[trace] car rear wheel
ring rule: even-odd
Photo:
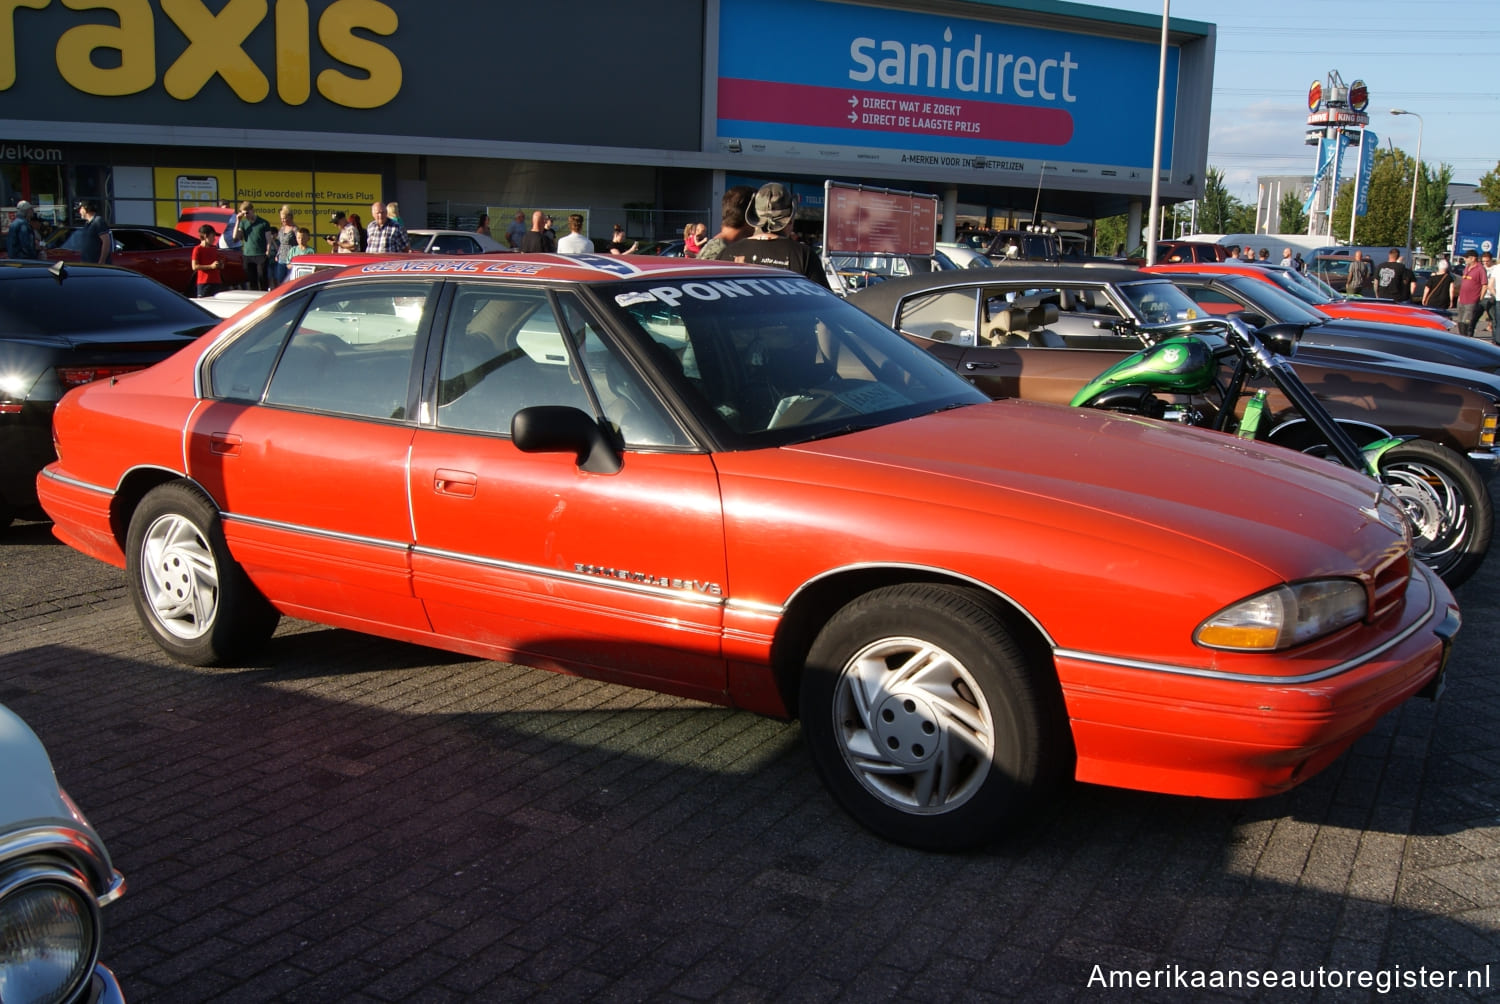
[[[201,490],[183,481],[161,485],[147,494],[132,516],[127,537],[127,567],[132,599],[140,619],[159,646],[180,661],[193,665],[210,665],[237,660],[264,644],[274,631],[280,614],[268,603],[229,554],[216,508]]]
[[[822,779],[842,806],[861,823],[886,839],[929,850],[958,850],[987,843],[1071,768],[1071,749],[1060,691],[1025,655],[999,619],[974,591],[950,586],[911,584],[875,590],[849,603],[828,622],[809,651],[801,683],[800,712],[811,754]]]

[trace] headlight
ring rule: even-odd
[[[91,975],[99,948],[99,913],[86,883],[76,874],[52,864],[26,866],[0,877],[0,1000],[23,1004],[69,1000]]]
[[[1364,618],[1367,606],[1367,592],[1357,581],[1346,579],[1327,579],[1280,586],[1231,605],[1205,621],[1195,632],[1195,640],[1206,647],[1235,650],[1273,651],[1299,645],[1334,632]]]

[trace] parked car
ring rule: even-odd
[[[1233,275],[1174,272],[1168,277],[1181,288],[1209,315],[1248,312],[1271,322],[1305,325],[1303,343],[1383,352],[1420,362],[1470,368],[1493,374],[1500,373],[1500,347],[1485,339],[1468,338],[1451,332],[1426,327],[1351,318],[1332,318],[1279,287],[1255,278]]]
[[[1224,262],[1228,256],[1228,249],[1222,245],[1210,242],[1186,240],[1168,240],[1158,242],[1156,249],[1156,262],[1167,264]]]
[[[494,260],[397,258],[304,278],[199,345],[146,371],[70,393],[54,417],[61,458],[37,479],[61,540],[122,568],[143,627],[168,654],[195,665],[239,660],[268,639],[281,614],[471,654],[561,670],[776,715],[800,715],[813,761],[836,799],[876,833],[923,848],[983,844],[1063,778],[1183,794],[1243,798],[1288,789],[1326,765],[1387,711],[1436,683],[1458,621],[1452,594],[1413,558],[1398,503],[1369,478],[1313,458],[1220,435],[1027,402],[991,402],[931,356],[815,283],[775,268],[638,256],[603,262],[520,254]]]
[[[412,253],[451,255],[514,253],[490,236],[467,231],[453,230],[408,229],[408,234]]]
[[[947,262],[940,267],[947,268],[992,268],[996,266],[996,262],[978,248],[970,244],[956,242],[940,242],[936,244],[937,257],[940,262]]]
[[[991,396],[1067,403],[1089,380],[1143,346],[1139,332],[1211,315],[1170,280],[1124,267],[1017,267],[992,273],[955,272],[892,281],[852,295],[850,302],[910,337]],[[1500,418],[1500,377],[1472,369],[1428,363],[1416,368],[1408,360],[1380,352],[1316,344],[1319,329],[1309,328],[1293,357],[1299,377],[1361,444],[1389,435],[1412,435],[1433,441],[1467,456],[1483,476],[1491,478],[1500,466],[1495,430]],[[1297,449],[1307,448],[1305,424],[1294,419],[1292,404],[1270,387],[1271,441]],[[1005,330],[1017,304],[1038,312],[1037,321]],[[1450,335],[1410,328],[1407,337]],[[1273,289],[1252,279],[1237,279],[1258,288]]]
[[[184,295],[190,296],[195,292],[196,276],[191,266],[193,248],[197,243],[196,239],[173,229],[155,226],[114,224],[110,227],[114,247],[110,264],[141,273]],[[43,256],[50,261],[80,262],[83,227],[69,226],[56,229],[45,242]],[[233,286],[244,282],[243,258],[239,251],[220,249],[219,253],[224,283]]]
[[[686,241],[680,238],[671,240],[642,242],[638,244],[637,253],[665,257],[686,258]]]
[[[163,359],[213,327],[217,319],[187,299],[137,273],[109,266],[0,261],[0,529],[22,516],[38,516],[35,475],[55,457],[50,425],[55,405],[68,389],[99,379],[110,380]]]
[[[6,1004],[40,1002],[106,1004],[124,1002],[120,987],[113,973],[99,961],[103,937],[101,910],[125,893],[125,880],[115,867],[101,838],[57,781],[46,749],[33,731],[10,709],[0,704],[0,839],[0,997]]]
[[[1405,324],[1451,332],[1456,332],[1456,325],[1446,313],[1414,304],[1379,299],[1349,298],[1340,295],[1316,278],[1310,278],[1287,266],[1238,264],[1230,262],[1210,263],[1164,264],[1148,267],[1144,271],[1173,277],[1179,275],[1235,275],[1256,279],[1274,286],[1328,317],[1384,323]]]
[[[182,207],[175,229],[188,237],[196,243],[200,227],[205,224],[211,226],[216,236],[221,237],[225,228],[236,220],[237,212],[233,207],[206,206]]]

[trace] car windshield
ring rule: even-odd
[[[1118,288],[1146,327],[1183,322],[1205,317],[1204,310],[1183,291],[1168,280],[1121,282]]]
[[[1327,320],[1326,316],[1310,307],[1306,303],[1280,288],[1256,279],[1240,276],[1226,277],[1225,283],[1250,304],[1252,308],[1266,315],[1268,319],[1280,323],[1318,324]]]
[[[138,326],[175,326],[190,337],[200,334],[219,320],[183,296],[141,275],[125,271],[105,270],[96,271],[69,268],[60,282],[45,269],[35,270],[43,274],[37,278],[9,279],[0,283],[0,324],[7,335],[43,335],[102,333]]]
[[[1279,288],[1303,302],[1313,306],[1329,302],[1333,297],[1326,296],[1310,281],[1294,271],[1277,269],[1266,269],[1267,274]]]
[[[769,276],[763,278],[637,281],[600,287],[601,302],[630,329],[650,340],[647,348],[668,380],[723,442],[736,449],[772,446],[896,422],[941,409],[988,399],[936,359],[851,305],[806,279]]]

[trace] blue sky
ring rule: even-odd
[[[1303,144],[1308,86],[1336,69],[1347,84],[1362,78],[1370,92],[1370,127],[1381,140],[1415,156],[1419,124],[1414,116],[1390,116],[1390,108],[1403,108],[1422,116],[1421,157],[1428,165],[1451,164],[1454,182],[1475,183],[1500,162],[1500,0],[1360,0],[1170,0],[1170,15],[1217,25],[1217,45],[1208,162],[1224,172],[1232,195],[1253,203],[1257,175],[1313,173],[1315,148]],[[1161,14],[1162,0],[1117,0],[1096,5]]]

